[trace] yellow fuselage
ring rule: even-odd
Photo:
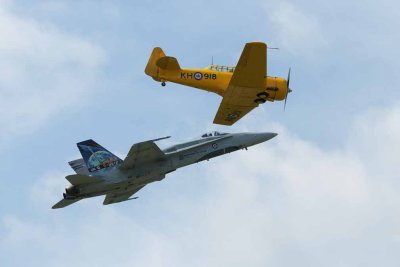
[[[158,78],[152,77],[162,82],[172,82],[204,90],[215,93],[223,97],[227,89],[233,74],[233,72],[228,72],[212,70],[206,68],[202,69],[190,69],[168,70],[159,69]],[[280,100],[284,100],[286,96],[288,88],[285,79],[277,77],[271,77],[267,76],[265,79],[265,86],[260,92],[265,92],[269,95],[265,100],[271,101]]]

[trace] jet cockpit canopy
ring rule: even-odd
[[[202,138],[211,137],[216,137],[219,136],[228,134],[226,133],[221,133],[217,131],[213,131],[213,132],[206,133],[201,136]]]

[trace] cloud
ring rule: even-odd
[[[70,173],[66,173],[57,171],[53,171],[45,174],[40,178],[36,182],[33,186],[31,190],[30,198],[32,203],[36,205],[40,205],[44,208],[49,208],[50,202],[55,204],[57,200],[62,198],[63,189],[69,186],[69,182],[65,179],[62,178],[66,176]]]
[[[287,2],[280,2],[282,3],[262,4],[266,12],[271,31],[276,34],[275,42],[281,47],[295,54],[301,53],[304,54],[311,54],[315,52],[315,49],[319,49],[325,45],[326,41],[320,26],[318,19],[311,14],[304,11],[299,7]]]
[[[397,252],[400,247],[400,204],[398,174],[399,160],[395,152],[400,143],[396,137],[400,136],[399,119],[399,104],[389,108],[369,111],[357,117],[349,132],[347,144],[334,150],[325,150],[288,132],[278,124],[274,124],[280,135],[267,143],[205,163],[186,180],[165,180],[161,183],[175,183],[174,196],[159,203],[156,196],[149,194],[147,200],[133,207],[124,204],[102,207],[99,199],[83,202],[59,212],[50,211],[50,207],[57,182],[53,180],[56,174],[47,174],[33,187],[31,199],[41,199],[33,208],[42,215],[36,220],[26,220],[11,214],[3,216],[3,236],[0,245],[4,252],[24,251],[32,266],[66,266],[109,265],[128,266],[132,265],[163,266],[244,266],[292,266],[296,264],[302,266],[340,266],[374,265],[397,266]],[[187,203],[177,196],[188,188],[188,184],[195,180],[207,185],[207,190],[193,194],[201,195]],[[149,203],[155,203],[153,207],[148,207]],[[178,172],[169,176],[179,176]],[[49,200],[48,207],[43,204]],[[387,170],[379,174],[380,169]]]
[[[400,133],[400,104],[397,103],[394,107],[390,106],[381,108],[372,108],[365,113],[356,117],[355,123],[351,131],[348,143],[349,148],[365,162],[369,162],[372,164],[369,168],[375,176],[387,177],[394,180],[400,171],[400,159],[398,156],[398,151],[400,151],[400,143],[399,139]]]
[[[104,60],[104,52],[100,47],[82,38],[65,33],[54,26],[35,20],[21,17],[8,10],[5,2],[0,2],[0,122],[2,129],[0,136],[0,145],[13,136],[31,133],[53,118],[57,117],[62,111],[75,112],[88,96],[92,94],[101,66]]]

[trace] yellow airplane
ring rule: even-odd
[[[167,81],[193,87],[215,93],[223,97],[216,115],[214,119],[214,124],[232,125],[257,106],[268,101],[272,102],[276,100],[285,100],[285,107],[288,94],[292,91],[289,87],[290,75],[290,68],[287,79],[267,76],[266,66],[267,44],[260,42],[251,42],[246,44],[236,67],[221,66],[212,64],[208,67],[201,69],[182,69],[179,64],[176,58],[165,55],[162,49],[158,47],[154,48],[145,69],[145,73],[165,86]]]

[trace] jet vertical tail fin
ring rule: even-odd
[[[92,140],[90,139],[85,141],[84,141],[77,144],[78,147],[86,164],[89,173],[97,172],[98,171],[119,165],[122,163],[122,160]]]

